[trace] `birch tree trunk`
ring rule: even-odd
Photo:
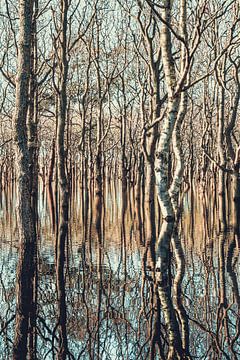
[[[184,168],[182,144],[181,141],[181,127],[187,112],[188,100],[187,91],[182,91],[180,97],[180,101],[177,119],[174,128],[172,140],[173,150],[175,158],[175,169],[172,182],[169,191],[173,208],[175,213],[175,225],[172,238],[173,247],[177,268],[177,272],[174,281],[174,304],[178,314],[179,321],[181,326],[182,346],[185,355],[189,357],[189,325],[186,311],[182,302],[181,287],[185,271],[185,262],[184,249],[183,251],[181,240],[178,234],[178,225],[180,216],[181,206],[179,199],[179,195],[181,188]],[[181,44],[180,72],[183,73],[185,68],[187,59],[186,48],[186,44],[188,44],[187,27],[187,11],[186,0],[181,0],[180,5],[180,11],[179,32],[184,40],[185,44]]]
[[[169,265],[170,243],[174,227],[175,215],[169,192],[168,163],[170,147],[174,127],[176,122],[179,106],[180,98],[173,93],[177,84],[174,61],[172,54],[172,46],[171,33],[167,25],[163,23],[160,38],[161,43],[163,67],[168,95],[167,114],[164,121],[156,153],[155,168],[155,172],[158,198],[163,220],[157,244],[156,256],[158,273],[157,278],[159,286],[159,295],[169,335],[169,349],[168,358],[173,359],[182,354],[182,343],[178,324],[170,293]],[[171,21],[171,2],[168,0],[164,2],[164,8],[162,11],[162,17],[169,25]]]
[[[161,45],[163,66],[168,96],[167,114],[165,118],[156,153],[155,170],[159,204],[160,205],[163,221],[157,245],[157,266],[159,286],[159,295],[163,310],[165,319],[169,334],[169,346],[168,359],[173,359],[182,358],[189,355],[189,334],[187,316],[181,300],[181,284],[184,274],[185,263],[184,254],[180,240],[178,236],[177,229],[179,218],[179,194],[182,182],[183,172],[183,157],[181,143],[181,126],[187,111],[187,93],[175,89],[181,89],[186,80],[186,76],[182,78],[187,68],[187,54],[186,50],[187,42],[187,30],[186,26],[187,16],[187,11],[186,0],[181,0],[180,5],[180,23],[179,30],[182,40],[181,45],[180,68],[180,78],[179,83],[176,78],[176,72],[172,52],[172,47],[171,32],[168,25],[171,25],[171,1],[165,1],[162,13],[163,23],[160,37]],[[174,283],[175,297],[175,305],[177,309],[182,330],[182,339],[181,336],[179,326],[171,296],[169,267],[170,245],[172,239],[173,247],[176,256],[177,268],[177,275]],[[170,187],[169,170],[169,155],[172,142],[175,159],[175,168],[172,182]]]
[[[17,271],[16,302],[16,318],[15,333],[13,349],[13,359],[25,359],[27,356],[27,346],[29,322],[30,315],[32,308],[32,296],[33,290],[34,256],[35,238],[32,209],[31,204],[30,181],[30,157],[27,140],[27,120],[30,68],[31,42],[33,3],[31,0],[21,0],[19,3],[19,11],[20,23],[18,45],[18,65],[16,81],[16,99],[15,110],[13,120],[16,177],[18,197],[17,212],[19,235],[19,258]]]
[[[188,98],[187,91],[183,91],[180,96],[180,100],[178,114],[174,128],[172,137],[173,149],[176,165],[171,186],[169,192],[174,211],[176,215],[179,210],[179,194],[182,182],[184,166],[183,159],[183,154],[181,140],[181,127],[187,112]],[[180,32],[182,37],[187,44],[187,32],[186,23],[187,19],[186,8],[186,0],[181,0],[180,21]],[[186,65],[186,49],[184,44],[181,44],[181,72],[182,74]]]

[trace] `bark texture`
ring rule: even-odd
[[[60,200],[59,225],[57,240],[57,253],[56,260],[57,282],[58,303],[60,335],[60,342],[58,355],[58,359],[65,360],[68,353],[67,328],[66,327],[67,317],[66,304],[65,281],[64,265],[65,263],[65,250],[68,231],[68,217],[69,195],[66,171],[66,156],[64,139],[65,141],[65,132],[67,113],[67,98],[66,93],[68,70],[67,47],[67,21],[68,7],[69,5],[67,0],[61,0],[61,28],[62,26],[60,37],[60,69],[59,104],[59,113],[57,133],[58,168]]]
[[[155,168],[158,199],[163,220],[157,244],[156,259],[157,257],[157,277],[159,288],[159,296],[168,330],[169,344],[168,359],[181,359],[188,355],[188,345],[189,339],[188,324],[185,310],[181,301],[181,284],[184,273],[184,267],[185,263],[183,250],[177,232],[177,225],[179,217],[179,195],[183,174],[183,157],[181,145],[181,126],[187,111],[187,93],[181,93],[175,89],[180,89],[184,82],[181,80],[177,81],[174,59],[172,54],[173,44],[172,46],[171,32],[168,25],[171,25],[171,1],[165,1],[162,13],[163,23],[160,37],[162,54],[162,59],[168,96],[167,112],[162,129],[156,153]],[[182,0],[180,4],[180,30],[181,36],[184,41],[181,45],[180,72],[181,77],[186,73],[186,46],[187,42],[186,25],[186,1]],[[175,305],[178,313],[182,331],[182,338],[171,295],[171,291],[169,267],[170,255],[170,244],[172,239],[173,247],[176,256],[177,266],[177,274],[174,287],[175,293]],[[171,143],[172,145],[175,158],[175,168],[171,185],[170,186],[169,167],[169,157]]]
[[[16,318],[15,333],[13,349],[13,359],[25,359],[27,356],[27,347],[29,320],[32,307],[33,280],[34,266],[34,250],[35,236],[31,203],[30,180],[30,158],[27,135],[27,123],[28,101],[30,70],[31,40],[31,33],[33,6],[33,1],[29,0],[19,1],[19,13],[20,23],[18,45],[18,65],[16,81],[16,102],[13,120],[15,155],[15,163],[17,182],[18,201],[17,208],[17,214],[19,234],[19,258],[17,272],[16,301]]]
[[[170,292],[169,266],[170,244],[174,226],[175,216],[173,207],[169,193],[169,178],[168,165],[170,146],[173,132],[177,117],[179,105],[179,96],[175,96],[174,91],[177,85],[174,62],[172,52],[172,46],[171,33],[167,25],[163,23],[160,37],[162,54],[162,58],[168,95],[167,114],[164,121],[156,153],[155,167],[155,171],[158,199],[163,219],[163,221],[157,244],[156,254],[158,275],[157,277],[159,290],[159,296],[163,311],[166,324],[168,331],[169,347],[168,358],[171,359],[175,358],[182,353],[182,346],[179,328]],[[164,2],[165,7],[162,11],[162,17],[169,25],[171,21],[171,4],[169,0]]]

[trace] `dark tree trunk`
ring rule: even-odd
[[[15,111],[13,121],[15,153],[15,162],[17,182],[18,198],[17,212],[19,235],[19,258],[17,272],[16,301],[16,318],[15,333],[13,349],[13,359],[25,359],[27,356],[27,346],[29,323],[30,314],[32,310],[34,261],[35,235],[33,216],[31,201],[31,173],[29,165],[31,159],[28,147],[27,128],[28,96],[29,89],[30,69],[32,21],[33,7],[33,2],[29,0],[19,2],[20,31],[18,42],[18,67],[16,81],[16,100]]]
[[[65,277],[64,271],[65,257],[65,250],[68,231],[68,218],[69,196],[69,192],[66,171],[66,154],[64,141],[65,137],[65,130],[67,119],[67,97],[66,93],[68,70],[67,47],[67,17],[69,4],[67,0],[63,0],[61,3],[61,25],[62,27],[60,37],[60,58],[59,101],[59,112],[57,134],[58,169],[60,196],[60,201],[59,222],[56,251],[57,251],[56,258],[57,285],[58,303],[58,307],[59,315],[58,322],[60,330],[60,342],[59,346],[58,359],[66,359],[68,352],[67,332],[66,323],[67,319],[66,308]]]

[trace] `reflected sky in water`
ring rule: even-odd
[[[85,224],[83,220],[83,211],[79,195],[75,194],[71,208],[71,220],[66,259],[67,328],[70,351],[74,359],[149,359],[156,317],[160,316],[161,347],[167,355],[167,335],[162,311],[158,314],[156,307],[154,276],[144,244],[144,221],[139,225],[139,218],[136,214],[136,204],[129,200],[135,196],[129,196],[126,212],[122,212],[120,195],[116,199],[116,191],[109,192],[105,198],[101,234],[101,240],[95,227],[94,212],[90,207],[84,213]],[[180,229],[180,237],[184,249],[186,267],[182,287],[182,299],[189,320],[190,342],[190,353],[193,359],[240,359],[240,334],[239,257],[238,241],[231,232],[223,235],[217,232],[215,214],[211,214],[211,203],[205,206],[200,197],[195,196],[194,205],[186,197]],[[52,222],[51,205],[48,193],[41,191],[39,205],[38,287],[38,314],[37,319],[38,359],[55,359],[58,340],[58,334],[55,330],[57,318],[57,303],[55,267],[54,228]],[[3,192],[0,203],[0,300],[1,308],[0,319],[1,325],[0,344],[1,350],[0,359],[11,358],[12,342],[14,333],[15,287],[18,244],[15,197]],[[176,273],[176,262],[174,257],[171,262],[171,273],[173,279]],[[153,358],[160,359],[160,354],[157,350]]]

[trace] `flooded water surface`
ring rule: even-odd
[[[124,200],[119,194],[108,189],[102,209],[100,219],[90,202],[84,206],[78,193],[74,194],[70,214],[70,225],[65,254],[65,269],[66,327],[69,352],[68,357],[72,359],[168,359],[170,330],[164,315],[165,307],[169,305],[161,302],[161,292],[158,288],[157,275],[158,268],[154,271],[154,261],[149,244],[147,244],[145,223],[148,215],[143,208],[139,212],[133,194]],[[194,203],[186,196],[178,236],[184,252],[178,256],[172,249],[169,259],[170,276],[170,300],[177,317],[183,345],[187,351],[188,358],[197,359],[240,359],[240,333],[239,256],[238,239],[230,230],[224,233],[217,232],[217,216],[210,204],[204,204],[201,194],[195,194]],[[35,282],[36,302],[35,324],[33,331],[38,359],[55,359],[59,345],[58,321],[59,303],[57,297],[56,268],[55,223],[56,212],[48,190],[43,190],[40,195],[38,210],[39,215],[38,224],[37,274]],[[1,331],[0,335],[1,359],[10,359],[14,337],[16,277],[18,254],[18,228],[16,220],[16,200],[13,194],[5,192],[1,197],[0,220],[1,239],[0,244],[0,275]]]

